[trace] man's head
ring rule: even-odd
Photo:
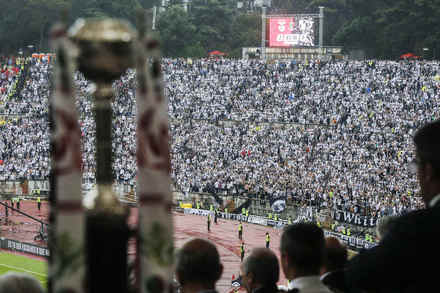
[[[439,154],[440,146],[440,119],[433,122],[426,125],[417,131],[414,137],[414,141],[416,149],[416,153],[417,173],[424,202],[427,207],[432,198],[440,192],[440,158]]]
[[[334,237],[327,237],[325,240],[325,253],[326,257],[323,266],[322,273],[335,271],[343,269],[346,266],[348,254],[346,246],[340,243],[338,239]]]
[[[209,241],[197,238],[186,243],[178,252],[177,259],[176,274],[178,282],[184,287],[186,286],[193,287],[200,287],[200,289],[215,289],[215,284],[220,278],[223,271],[223,267],[220,261],[219,253],[214,245]]]
[[[376,226],[376,234],[378,239],[381,240],[385,237],[387,233],[391,230],[397,218],[396,216],[384,216],[386,217],[381,217]]]
[[[281,262],[284,273],[288,279],[292,280],[298,277],[305,276],[319,275],[324,260],[325,244],[324,235],[322,229],[315,224],[311,223],[297,223],[286,227],[281,238],[280,253],[281,251]]]
[[[255,289],[262,287],[269,288],[276,287],[279,277],[279,264],[278,260],[276,256],[270,249],[262,248],[258,248],[253,250],[248,257],[247,256],[241,266],[241,270],[242,284],[246,288],[247,292],[251,292]]]
[[[39,281],[33,277],[27,274],[14,272],[9,272],[0,276],[0,292],[17,293],[43,293],[44,291]]]

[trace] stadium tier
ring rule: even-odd
[[[163,59],[162,64],[165,77],[165,93],[169,100],[169,110],[172,152],[172,176],[175,189],[184,192],[206,192],[255,196],[270,199],[281,197],[298,198],[322,207],[375,216],[398,214],[421,207],[415,175],[410,172],[409,165],[414,156],[411,140],[415,129],[439,116],[440,63],[436,62],[418,61],[409,62],[375,61],[311,62],[307,63],[283,62],[263,63],[257,60],[201,59]],[[46,60],[37,61],[33,60],[20,78],[24,79],[20,94],[10,95],[9,85],[15,81],[3,73],[0,111],[0,181],[48,179],[49,173],[48,99],[52,89],[52,64]],[[113,121],[114,177],[119,184],[134,186],[136,178],[135,144],[135,72],[130,70],[113,84],[117,94],[113,103],[114,117]],[[93,183],[95,175],[94,148],[94,128],[91,98],[93,85],[76,73],[77,105],[81,123],[84,181]]]

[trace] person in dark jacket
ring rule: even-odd
[[[284,274],[289,281],[290,279],[289,289],[301,292],[316,293],[333,293],[320,281],[320,271],[324,263],[325,255],[325,240],[323,230],[314,223],[295,223],[284,228],[280,243],[281,264]]]
[[[345,286],[344,275],[344,271],[347,263],[348,255],[347,247],[340,242],[337,238],[333,237],[327,237],[325,240],[325,252],[326,256],[324,262],[324,264],[321,269],[321,280],[331,291],[336,292],[345,292],[348,290]]]
[[[417,173],[421,194],[426,205],[425,209],[412,212],[395,220],[392,226],[381,241],[379,245],[356,256],[349,264],[346,273],[346,283],[352,292],[366,291],[379,292],[429,292],[438,287],[438,272],[436,268],[440,262],[440,255],[438,251],[438,243],[435,239],[439,232],[440,214],[440,120],[436,120],[420,129],[414,137],[416,158],[413,162],[413,168]]]

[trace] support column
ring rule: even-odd
[[[266,58],[266,7],[264,6],[262,6],[262,34],[261,47],[261,51],[260,55],[262,60],[265,60]]]
[[[319,9],[319,46],[321,50],[321,52],[323,47],[324,27],[324,8],[326,7],[320,6]],[[322,51],[321,53],[322,55]]]

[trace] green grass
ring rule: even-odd
[[[29,274],[33,276],[39,280],[44,287],[46,287],[47,279],[47,263],[44,261],[32,259],[25,256],[12,254],[3,252],[0,252],[0,275],[10,271],[20,272]]]

